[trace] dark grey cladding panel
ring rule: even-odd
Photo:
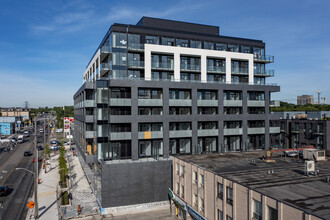
[[[137,24],[137,26],[143,26],[147,27],[158,28],[167,29],[175,31],[175,30],[180,31],[184,31],[198,33],[202,34],[219,35],[219,27],[215,26],[206,25],[191,23],[178,21],[163,19],[154,18],[146,17],[142,17],[140,21]]]
[[[167,200],[167,196],[168,188],[171,187],[171,166],[172,162],[170,161],[147,162],[127,163],[104,165],[102,167],[102,207],[112,207],[129,205],[162,201]]]
[[[75,100],[75,96],[76,97],[82,92],[86,89],[94,89],[94,82],[85,82],[78,90],[74,95],[73,97]]]

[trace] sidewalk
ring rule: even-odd
[[[45,173],[45,169],[42,168],[39,175],[39,179],[41,179],[41,183],[38,186],[38,191],[39,219],[42,220],[58,219],[58,210],[56,198],[56,188],[58,184],[59,179],[58,166],[58,160],[59,154],[54,155],[52,151],[50,160],[51,166],[51,170]],[[34,219],[34,208],[29,210],[27,214],[26,219]],[[34,194],[28,201],[34,200]]]
[[[63,211],[64,213],[64,217],[67,218],[78,216],[78,204],[81,208],[81,215],[97,214],[98,206],[95,195],[93,193],[82,168],[78,157],[73,155],[73,151],[70,150],[70,146],[66,146],[67,154],[67,158],[69,165],[71,186],[70,191],[72,195],[71,206],[66,206]]]

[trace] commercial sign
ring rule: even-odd
[[[11,123],[0,123],[0,133],[6,135],[10,135],[11,133]]]
[[[187,208],[188,213],[195,219],[198,220],[205,220],[207,219],[202,216],[196,211],[191,207],[188,205],[186,206]]]
[[[72,117],[64,117],[64,132],[70,133],[70,127],[73,122],[74,122],[74,118]]]

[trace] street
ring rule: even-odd
[[[33,174],[23,170],[15,170],[16,167],[23,168],[27,169],[34,172],[33,158],[36,158],[35,155],[29,156],[24,156],[24,151],[30,150],[30,151],[34,152],[34,147],[33,143],[34,137],[32,134],[25,143],[17,144],[13,149],[13,151],[6,152],[2,151],[0,154],[0,185],[4,185],[9,187],[9,192],[7,196],[0,197],[0,201],[3,202],[3,207],[1,210],[1,219],[24,219],[26,215],[28,207],[26,205],[28,201],[26,200],[32,195],[33,189]],[[41,166],[41,163],[39,163],[39,171]],[[37,152],[40,156],[41,159],[41,153]]]

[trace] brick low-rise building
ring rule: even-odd
[[[315,169],[319,170],[319,174],[314,176],[309,176],[305,175],[305,170],[304,161],[279,157],[275,159],[275,162],[267,162],[262,159],[263,153],[249,152],[251,153],[236,153],[205,155],[194,155],[178,156],[173,159],[173,194],[170,189],[170,195],[173,199],[176,208],[178,208],[178,214],[182,217],[188,216],[188,218],[194,215],[193,219],[228,220],[264,219],[269,220],[309,220],[330,219],[330,185],[328,181],[330,174],[330,162],[326,161],[318,162]]]

